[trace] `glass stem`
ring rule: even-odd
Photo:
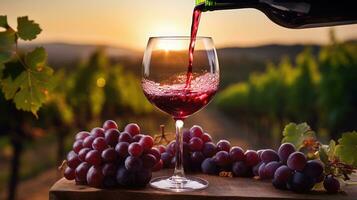
[[[182,120],[178,119],[175,120],[176,132],[176,142],[175,146],[176,150],[175,157],[176,160],[174,173],[172,178],[176,181],[179,182],[181,182],[185,180],[185,174],[183,164],[183,143],[182,128],[184,124],[184,123]]]

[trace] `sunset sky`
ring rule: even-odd
[[[41,42],[59,42],[105,44],[126,47],[142,50],[146,45],[148,37],[163,35],[189,35],[192,10],[194,6],[194,0],[69,0],[0,0],[0,15],[7,15],[11,24],[15,26],[17,16],[27,15],[41,25],[43,32],[36,41]],[[325,43],[328,39],[328,28],[317,28],[301,30],[286,29],[275,24],[259,11],[251,9],[208,12],[202,15],[199,35],[213,37],[217,47],[228,46],[249,46],[270,43]],[[347,25],[335,27],[337,35],[340,40],[357,38],[357,25]]]

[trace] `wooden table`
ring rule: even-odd
[[[310,199],[328,200],[332,199],[337,200],[357,200],[357,186],[353,186],[349,185],[344,188],[344,192],[332,195],[321,192],[312,192],[309,194],[297,194],[290,191],[283,191],[275,189],[269,181],[256,180],[251,178],[233,178],[213,176],[201,174],[194,175],[209,180],[209,186],[207,189],[198,191],[183,193],[178,193],[156,190],[148,186],[146,188],[138,190],[128,189],[114,189],[110,190],[93,188],[86,186],[75,185],[74,181],[69,181],[63,178],[56,182],[49,191],[49,199],[52,200],[131,200],[249,200],[259,199],[270,200],[274,199],[285,200],[297,199],[301,200]],[[171,174],[173,170],[163,170],[153,174],[154,177]]]

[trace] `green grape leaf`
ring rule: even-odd
[[[315,133],[311,130],[310,126],[306,123],[302,123],[298,124],[294,123],[288,123],[290,124],[286,125],[283,131],[283,136],[282,143],[287,142],[289,142],[293,144],[298,148],[300,148],[305,140],[309,138],[315,138]]]
[[[16,43],[16,32],[10,28],[5,31],[0,32],[0,63],[4,63],[8,61],[12,58],[13,52],[13,48]]]
[[[334,140],[330,140],[330,142],[327,148],[327,155],[329,160],[333,160],[335,158],[336,142]]]
[[[336,145],[336,149],[335,151],[336,155],[340,158],[341,161],[347,163],[345,164],[350,164],[354,166],[355,167],[357,167],[357,132],[355,131],[351,132],[349,132],[343,133],[341,138],[338,141],[338,145]]]
[[[46,100],[49,91],[53,89],[54,83],[51,77],[54,71],[49,67],[45,65],[47,56],[43,48],[37,48],[31,52],[30,52],[25,55],[25,62],[26,66],[24,70],[19,74],[15,77],[7,76],[1,83],[3,92],[7,100],[13,99],[14,102],[17,109],[31,112],[37,117],[37,111]]]
[[[0,15],[0,27],[7,28],[8,28],[7,16],[5,15]]]
[[[329,160],[327,150],[327,145],[321,145],[318,152],[319,153],[319,157],[320,159],[325,165],[328,164]]]
[[[23,16],[25,17],[18,17],[17,21],[18,23],[17,29],[19,37],[24,40],[32,40],[36,38],[38,34],[40,34],[42,30],[39,25],[32,20],[29,20],[27,16]]]

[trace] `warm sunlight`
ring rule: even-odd
[[[187,49],[188,45],[185,45],[186,43],[179,42],[180,40],[175,41],[171,40],[160,40],[158,44],[158,49],[161,49],[167,51],[165,52],[172,51],[177,51]]]

